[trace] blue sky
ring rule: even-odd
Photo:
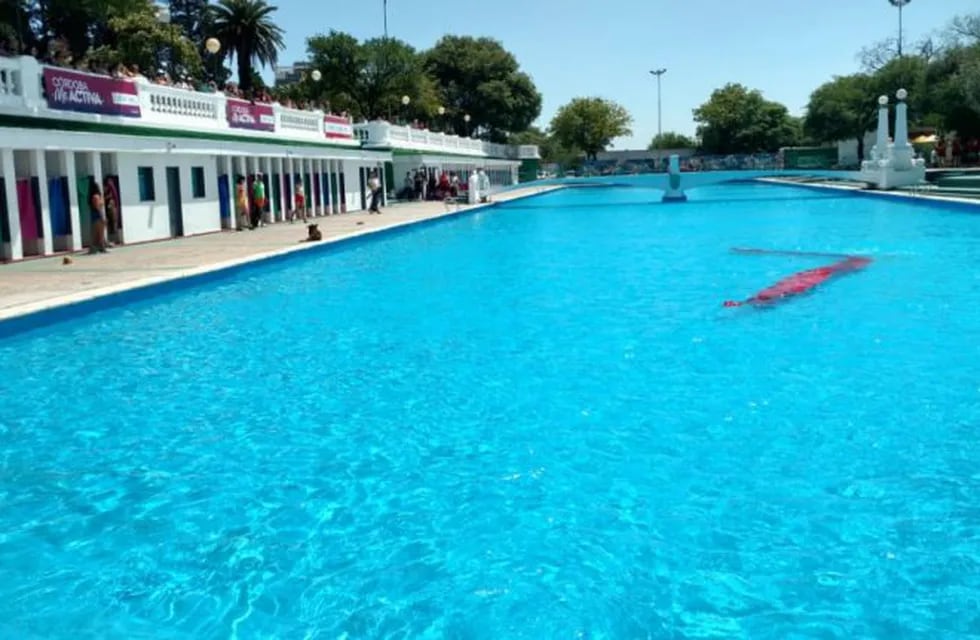
[[[540,124],[546,126],[559,106],[577,96],[598,95],[621,103],[634,115],[633,136],[615,141],[616,149],[645,147],[657,130],[656,83],[648,71],[659,66],[669,69],[663,77],[663,130],[694,134],[691,110],[706,100],[712,90],[732,80],[762,91],[767,98],[784,103],[794,114],[801,115],[811,90],[829,78],[858,70],[857,53],[863,46],[897,34],[897,11],[884,0],[499,0],[476,2],[447,2],[443,0],[388,0],[388,33],[424,50],[446,33],[494,37],[510,50],[544,95]],[[383,34],[383,0],[269,0],[280,8],[275,19],[286,31],[287,46],[279,61],[286,64],[304,59],[306,38],[335,28],[363,39]],[[955,16],[980,11],[979,0],[913,0],[904,10],[905,39],[910,43],[937,30]]]

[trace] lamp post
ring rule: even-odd
[[[441,132],[444,128],[444,118],[446,111],[445,106],[438,106],[439,124],[439,128]]]
[[[401,103],[403,107],[404,111],[405,124],[408,125],[408,108],[411,102],[411,98],[407,95],[403,95],[401,99]]]
[[[888,0],[892,7],[897,7],[899,19],[898,44],[898,56],[902,58],[903,52],[903,8],[912,0]]]
[[[660,171],[661,167],[661,150],[660,145],[662,141],[662,126],[661,91],[661,76],[666,73],[667,69],[665,68],[655,69],[649,72],[656,77],[657,83],[657,118],[658,122],[657,145],[657,171]]]
[[[205,48],[212,58],[211,63],[211,70],[212,80],[217,86],[217,69],[218,57],[217,55],[221,49],[221,43],[217,38],[209,37],[205,42]]]
[[[169,25],[171,22],[171,12],[168,6],[158,5],[156,7],[156,18],[159,23]],[[171,32],[171,40],[169,54],[168,70],[173,77],[174,71],[173,59],[174,57],[174,45]]]
[[[465,133],[466,137],[469,137],[469,125],[471,118],[472,117],[468,114],[464,114],[465,129]]]

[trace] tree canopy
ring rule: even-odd
[[[428,120],[438,109],[438,97],[432,82],[426,77],[421,56],[413,47],[397,39],[378,38],[361,42],[346,33],[332,31],[326,35],[315,36],[307,41],[311,67],[320,71],[322,77],[318,83],[307,77],[302,86],[308,97],[329,102],[332,109],[349,112],[360,118],[417,118]],[[407,107],[401,103],[405,95],[410,101]]]
[[[790,115],[786,107],[779,103],[766,100],[758,90],[751,90],[740,84],[730,83],[714,91],[708,100],[693,111],[702,149],[709,153],[726,154],[768,152],[775,151],[781,147],[799,144],[802,136],[801,122]]]
[[[613,139],[631,134],[632,118],[626,109],[617,103],[597,97],[576,98],[560,108],[552,120],[550,128],[556,141],[564,147],[581,151],[587,158],[595,159],[597,153],[604,150],[611,145]]]
[[[818,87],[811,95],[804,122],[804,129],[808,135],[815,139],[823,141],[834,141],[852,139],[858,140],[859,156],[863,158],[863,143],[865,132],[874,127],[876,116],[876,106],[877,94],[874,93],[870,76],[863,74],[855,74],[836,78]]]
[[[482,133],[488,139],[503,143],[509,133],[523,131],[541,114],[541,96],[530,77],[521,71],[514,56],[497,41],[489,38],[477,38],[466,36],[445,36],[424,54],[424,67],[438,86],[442,105],[447,109],[447,118],[458,129],[464,129],[466,115],[470,116],[469,127]]]
[[[694,148],[698,145],[694,139],[679,133],[673,132],[665,132],[662,134],[658,134],[653,138],[648,146],[648,150],[652,151],[656,150],[683,149]]]
[[[227,57],[234,56],[238,69],[239,84],[243,91],[247,92],[251,89],[253,82],[252,72],[255,65],[273,65],[278,61],[278,51],[284,48],[284,31],[274,22],[273,15],[278,7],[267,4],[265,0],[218,0],[217,5],[211,5],[212,16],[210,22],[213,34],[222,44]]]

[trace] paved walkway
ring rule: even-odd
[[[192,237],[115,248],[107,255],[72,254],[70,264],[63,264],[63,255],[0,265],[0,320],[125,290],[236,265],[275,255],[309,249],[320,244],[301,242],[307,233],[302,222],[273,224],[253,231],[227,231]],[[326,241],[332,241],[449,215],[475,206],[448,206],[441,202],[398,204],[385,208],[380,216],[361,212],[314,218]],[[495,200],[501,202],[553,190],[552,186],[517,189],[496,195]]]

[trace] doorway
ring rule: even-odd
[[[180,174],[179,167],[166,167],[167,186],[170,226],[170,233],[171,237],[180,237],[184,235],[182,213]]]

